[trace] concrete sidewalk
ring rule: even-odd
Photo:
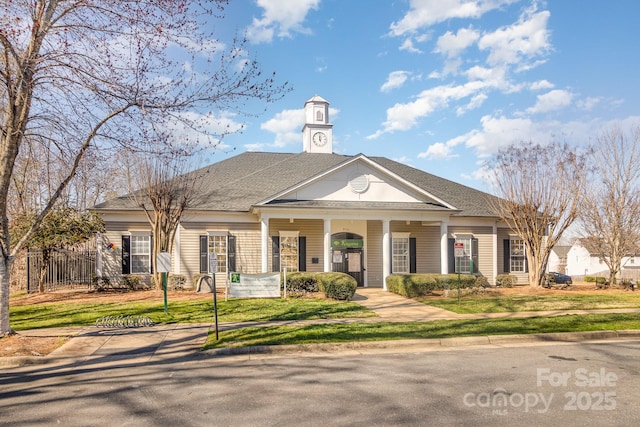
[[[124,329],[100,328],[94,326],[20,331],[21,336],[68,336],[73,338],[46,357],[26,357],[0,358],[0,367],[9,367],[33,364],[62,362],[67,363],[123,363],[149,363],[184,360],[198,355],[214,325],[208,324],[176,324]],[[378,288],[359,288],[352,300],[375,312],[378,317],[339,319],[325,319],[293,321],[223,323],[219,324],[219,331],[248,327],[342,323],[403,322],[420,322],[440,320],[504,318],[542,317],[572,314],[615,313],[640,313],[640,309],[586,310],[507,313],[461,314],[425,305]],[[534,342],[549,342],[640,337],[640,331],[602,331],[583,333],[523,335],[514,336],[476,337],[429,340],[415,340],[326,344],[219,349],[205,352],[209,355],[294,353],[316,351],[324,352],[349,350],[360,351],[367,349],[382,351],[399,351],[403,348],[408,349],[444,348],[465,345],[504,345],[509,342],[517,343]]]

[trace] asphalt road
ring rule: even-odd
[[[0,370],[0,425],[23,426],[56,425],[77,426],[395,426],[451,425],[462,426],[496,425],[549,426],[636,426],[640,417],[640,341],[635,339],[606,342],[531,345],[502,348],[477,346],[437,351],[382,352],[259,356],[207,357],[203,356],[150,360],[130,352],[108,360],[94,359],[74,364],[35,365]]]

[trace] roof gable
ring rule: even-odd
[[[350,202],[354,201],[365,202],[410,203],[424,203],[454,209],[456,209],[444,201],[431,195],[423,189],[395,174],[360,153],[356,156],[346,158],[343,162],[308,179],[299,183],[294,186],[259,203],[259,205],[265,205],[277,200],[298,201],[337,201]]]
[[[413,209],[433,209],[453,211],[454,215],[495,217],[490,203],[491,195],[433,175],[383,157],[368,157],[361,154],[354,156],[314,153],[280,153],[246,152],[192,172],[199,194],[198,200],[193,210],[214,211],[250,212],[255,205],[278,204],[289,198],[309,206],[309,202],[327,203],[331,206],[341,206],[341,202],[361,204],[365,208],[373,204],[386,204],[401,203]],[[97,205],[95,209],[137,209],[128,196],[123,196]],[[354,191],[352,185],[365,184],[351,181],[357,178],[361,173],[368,176],[368,187],[366,193]]]

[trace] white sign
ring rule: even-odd
[[[459,242],[455,242],[457,243],[454,243],[454,253],[455,257],[464,257],[465,255],[464,243]]]
[[[217,273],[218,271],[218,264],[217,253],[215,252],[210,252],[209,255],[209,273]]]
[[[243,273],[231,273],[230,296],[234,298],[280,298],[280,273],[247,274]]]
[[[157,254],[156,261],[156,268],[157,272],[161,273],[170,272],[171,266],[171,254],[167,252],[162,252]]]

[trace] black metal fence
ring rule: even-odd
[[[53,252],[46,267],[43,282],[45,291],[51,291],[65,288],[86,287],[90,287],[92,278],[96,276],[96,267],[97,251],[93,250],[84,250],[80,251],[66,250]],[[39,288],[39,283],[43,261],[43,254],[39,251],[36,251],[27,253],[27,293],[38,292]]]

